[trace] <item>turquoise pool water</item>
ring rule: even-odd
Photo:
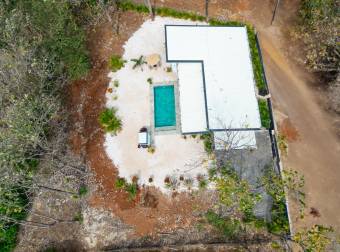
[[[175,98],[174,95],[174,86],[172,85],[169,85],[165,86],[160,86],[154,87],[154,112],[155,128],[160,127],[175,126],[176,124]]]

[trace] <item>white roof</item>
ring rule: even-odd
[[[257,148],[256,143],[255,131],[216,131],[212,134],[214,134],[214,141],[215,149],[218,150],[238,149],[253,148]]]
[[[205,101],[203,87],[204,87],[203,83],[202,66],[200,63],[182,63],[178,64],[177,71],[179,82],[179,89],[181,124],[182,133],[201,132],[207,130]]]
[[[252,65],[250,58],[250,51],[247,36],[247,32],[245,27],[225,27],[203,26],[166,26],[167,50],[167,61],[179,62],[178,67],[179,81],[180,91],[181,113],[185,113],[181,116],[182,126],[182,132],[189,130],[202,131],[218,129],[223,129],[225,124],[233,129],[248,128],[260,128],[261,124],[257,101],[255,94],[255,88]],[[202,103],[207,107],[208,125],[204,124],[205,119],[202,112]],[[205,86],[206,100],[202,92],[202,83],[205,79]],[[204,75],[201,75],[202,70],[199,71],[199,63],[204,69]],[[185,63],[179,63],[182,61],[190,62],[193,64]],[[191,73],[184,73],[186,71]]]

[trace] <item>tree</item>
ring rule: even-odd
[[[65,131],[67,113],[63,111],[61,103],[62,95],[62,89],[68,80],[83,76],[88,68],[88,62],[84,39],[84,31],[76,24],[67,1],[18,1],[0,1],[0,60],[0,224],[0,251],[7,251],[13,248],[15,244],[18,224],[28,224],[24,219],[30,208],[33,197],[39,190],[47,190],[74,195],[76,192],[50,186],[48,181],[40,179],[36,172],[43,161],[52,168],[53,172],[67,176],[72,173],[84,174],[83,168],[66,160]]]
[[[338,10],[339,0],[302,0],[299,14],[300,18],[300,24],[295,35],[303,41],[306,58],[305,59],[306,63],[310,70],[320,73],[327,80],[333,80],[336,78],[340,68],[340,46],[338,42],[340,18],[338,14]]]

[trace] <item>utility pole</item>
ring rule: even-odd
[[[273,24],[276,14],[280,1],[281,0],[276,0],[276,3],[272,18],[271,22],[271,26]]]
[[[205,14],[206,20],[207,22],[209,18],[208,15],[209,15],[208,10],[209,4],[209,0],[205,0]]]
[[[154,19],[154,15],[151,3],[151,0],[144,0],[145,5],[148,7],[150,14],[150,15],[153,21]]]

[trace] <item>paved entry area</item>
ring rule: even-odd
[[[257,149],[245,149],[231,150],[227,155],[222,151],[216,151],[216,156],[219,164],[230,162],[232,166],[238,174],[242,179],[246,179],[250,184],[256,186],[259,180],[264,174],[264,169],[267,167],[272,167],[273,163],[272,151],[271,146],[271,142],[268,130],[261,131],[256,131],[255,135],[256,139]],[[270,213],[272,202],[271,198],[265,193],[263,189],[258,189],[262,196],[262,198],[255,208],[255,214],[259,217],[270,219]]]

